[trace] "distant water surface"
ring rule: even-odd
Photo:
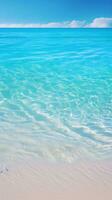
[[[82,159],[105,159],[112,157],[112,29],[0,29],[0,160],[11,160],[29,158],[40,158],[55,161],[64,161],[71,162]]]

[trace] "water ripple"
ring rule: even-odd
[[[98,36],[99,32],[97,33],[96,38],[91,35],[94,39],[89,40],[86,35],[81,35],[76,42],[75,31],[71,32],[65,32],[65,38],[62,33],[59,37],[54,34],[51,38],[51,32],[46,32],[47,36],[39,30],[32,32],[32,29],[26,37],[26,32],[13,31],[8,34],[8,30],[4,33],[0,32],[0,104],[0,155],[7,158],[14,159],[17,157],[28,156],[41,157],[56,160],[65,160],[69,162],[85,157],[86,158],[102,159],[103,158],[111,157],[112,149],[112,78],[111,47],[111,42],[108,42],[105,33],[110,36],[110,32],[104,33],[104,37],[103,39]],[[95,39],[96,45],[93,43]]]

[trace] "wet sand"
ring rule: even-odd
[[[84,161],[80,163],[68,164],[62,163],[60,164],[44,162],[34,162],[19,162],[14,165],[6,166],[2,167],[0,174],[0,200],[76,200],[112,200],[112,162],[108,161],[100,162],[90,162]]]

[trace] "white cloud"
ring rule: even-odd
[[[85,21],[81,21],[77,20],[76,22],[76,20],[72,20],[72,21],[68,23],[69,28],[79,28],[84,27],[85,23]]]
[[[93,22],[87,25],[86,26],[86,27],[93,28],[111,28],[112,26],[112,18],[105,18],[101,17],[103,18],[96,18],[92,21]]]
[[[57,22],[51,22],[44,24],[0,24],[1,29],[2,28],[7,28],[5,27],[10,28],[78,28],[83,26],[84,25],[84,21],[73,20],[73,21]]]
[[[101,17],[103,18],[98,18],[94,19],[89,25],[86,21],[80,20],[76,20],[61,22],[51,22],[42,24],[36,23],[38,24],[0,24],[0,28],[112,28],[112,18],[105,18]]]

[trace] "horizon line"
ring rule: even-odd
[[[112,27],[73,27],[75,28],[67,27],[0,27],[0,29],[112,29]]]

